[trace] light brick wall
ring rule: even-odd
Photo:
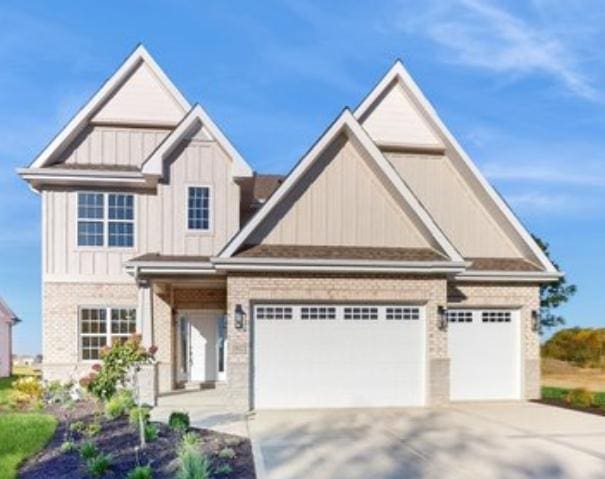
[[[433,277],[380,275],[365,275],[343,276],[336,275],[238,274],[228,276],[227,299],[229,349],[228,354],[228,385],[226,393],[231,406],[246,409],[250,406],[250,325],[243,331],[235,330],[233,322],[233,312],[236,304],[241,304],[250,319],[250,303],[254,300],[268,300],[283,301],[287,300],[340,301],[413,301],[426,302],[426,315],[428,334],[428,346],[427,351],[429,362],[428,398],[429,404],[435,405],[447,402],[449,393],[449,384],[442,384],[449,376],[449,362],[447,356],[447,338],[446,333],[438,329],[437,306],[446,304],[446,278]]]
[[[79,342],[78,308],[82,306],[119,306],[138,307],[138,292],[136,284],[74,283],[62,283],[46,282],[43,286],[43,370],[45,379],[66,381],[70,379],[77,380],[90,371],[91,363],[80,361]],[[171,309],[166,302],[154,294],[154,343],[159,347],[157,352],[159,385],[160,392],[172,389],[172,346]]]
[[[520,308],[521,324],[523,388],[523,398],[528,399],[535,399],[540,397],[540,338],[538,333],[532,330],[532,310],[539,310],[539,285],[491,283],[449,283],[448,288],[448,302],[450,306],[487,307],[497,307]]]

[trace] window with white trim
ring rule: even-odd
[[[378,320],[378,308],[374,307],[344,307],[344,320]]]
[[[386,320],[420,320],[420,312],[419,308],[415,307],[386,307]]]
[[[308,307],[301,307],[301,320],[336,320],[336,307],[310,306]]]
[[[133,334],[137,333],[136,308],[88,307],[82,307],[79,311],[80,333],[80,347],[82,360],[96,360],[100,359],[100,352],[103,347],[108,346],[118,341],[123,341]]]
[[[473,320],[473,311],[466,310],[447,310],[447,316],[448,322],[455,323],[471,323]]]
[[[482,311],[482,322],[490,322],[488,323],[497,322],[511,322],[511,311]]]
[[[256,319],[263,320],[291,320],[293,316],[293,310],[291,307],[267,306],[260,306],[255,308]]]
[[[134,247],[134,195],[119,193],[99,193],[79,192],[77,197],[78,207],[77,242],[78,246],[85,246]]]
[[[206,186],[190,186],[188,189],[188,229],[193,230],[206,231],[210,230],[210,188]]]

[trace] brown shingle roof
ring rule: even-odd
[[[209,257],[205,256],[183,255],[163,255],[156,253],[148,253],[130,259],[129,262],[209,262]]]
[[[260,207],[265,202],[284,180],[284,176],[280,175],[258,174],[249,178],[242,178],[237,181],[241,187],[240,206],[240,222],[242,226],[249,220]]]
[[[291,258],[298,259],[306,258],[321,259],[350,259],[392,261],[442,261],[446,260],[445,256],[429,248],[386,248],[366,247],[332,246],[288,245],[270,245],[263,244],[245,246],[235,256],[242,257]]]
[[[467,260],[472,262],[472,263],[468,270],[481,271],[540,271],[541,269],[527,260],[522,258],[467,258]]]

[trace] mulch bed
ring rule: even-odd
[[[605,416],[605,409],[598,407],[585,407],[575,406],[564,401],[555,399],[541,399],[533,401],[533,402],[562,408],[582,412],[601,416]]]
[[[181,435],[164,424],[155,423],[158,427],[158,439],[148,443],[144,450],[138,451],[139,437],[137,429],[128,423],[128,418],[109,420],[104,417],[92,401],[80,401],[74,409],[67,411],[57,407],[48,407],[47,412],[54,414],[59,420],[59,425],[53,438],[45,449],[25,462],[18,473],[21,479],[78,478],[89,478],[85,462],[76,450],[66,453],[61,451],[61,446],[68,436],[69,423],[80,421],[89,424],[98,421],[102,426],[101,432],[90,439],[102,453],[112,455],[111,467],[104,477],[113,478],[124,478],[136,465],[151,465],[154,479],[174,478],[178,467],[177,450]],[[201,450],[210,460],[213,469],[225,464],[230,466],[232,472],[210,475],[214,478],[231,479],[256,479],[250,443],[248,439],[207,430],[190,428],[201,437]],[[227,446],[235,451],[235,457],[231,460],[218,458],[218,452]],[[78,446],[87,440],[77,434],[71,433]]]

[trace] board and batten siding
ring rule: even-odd
[[[166,255],[185,255],[210,256],[218,253],[239,227],[239,187],[230,176],[231,161],[215,142],[194,140],[185,144],[168,161],[168,172],[164,183],[159,184],[155,192],[132,192],[135,196],[135,244],[133,248],[77,247],[77,194],[82,188],[47,190],[42,191],[43,211],[43,270],[46,281],[74,281],[81,277],[94,276],[95,280],[128,280],[122,268],[123,263],[132,257],[148,253],[158,253]],[[187,186],[210,186],[212,196],[211,231],[205,232],[187,230]]]
[[[398,153],[385,153],[387,157],[403,179],[410,187],[449,239],[464,257],[523,257],[523,255],[492,215],[485,208],[474,192],[452,164],[449,158],[443,155],[410,154]]]
[[[280,204],[251,238],[252,243],[315,245],[394,247],[425,247],[430,246],[401,206],[384,184],[384,179],[380,178],[369,162],[351,141],[342,136],[318,158],[314,166],[301,180],[285,201]]]
[[[165,138],[169,134],[169,129],[132,128],[101,126],[89,126],[79,135],[73,143],[58,160],[57,163],[64,163],[68,165],[98,165],[139,167],[150,154]]]

